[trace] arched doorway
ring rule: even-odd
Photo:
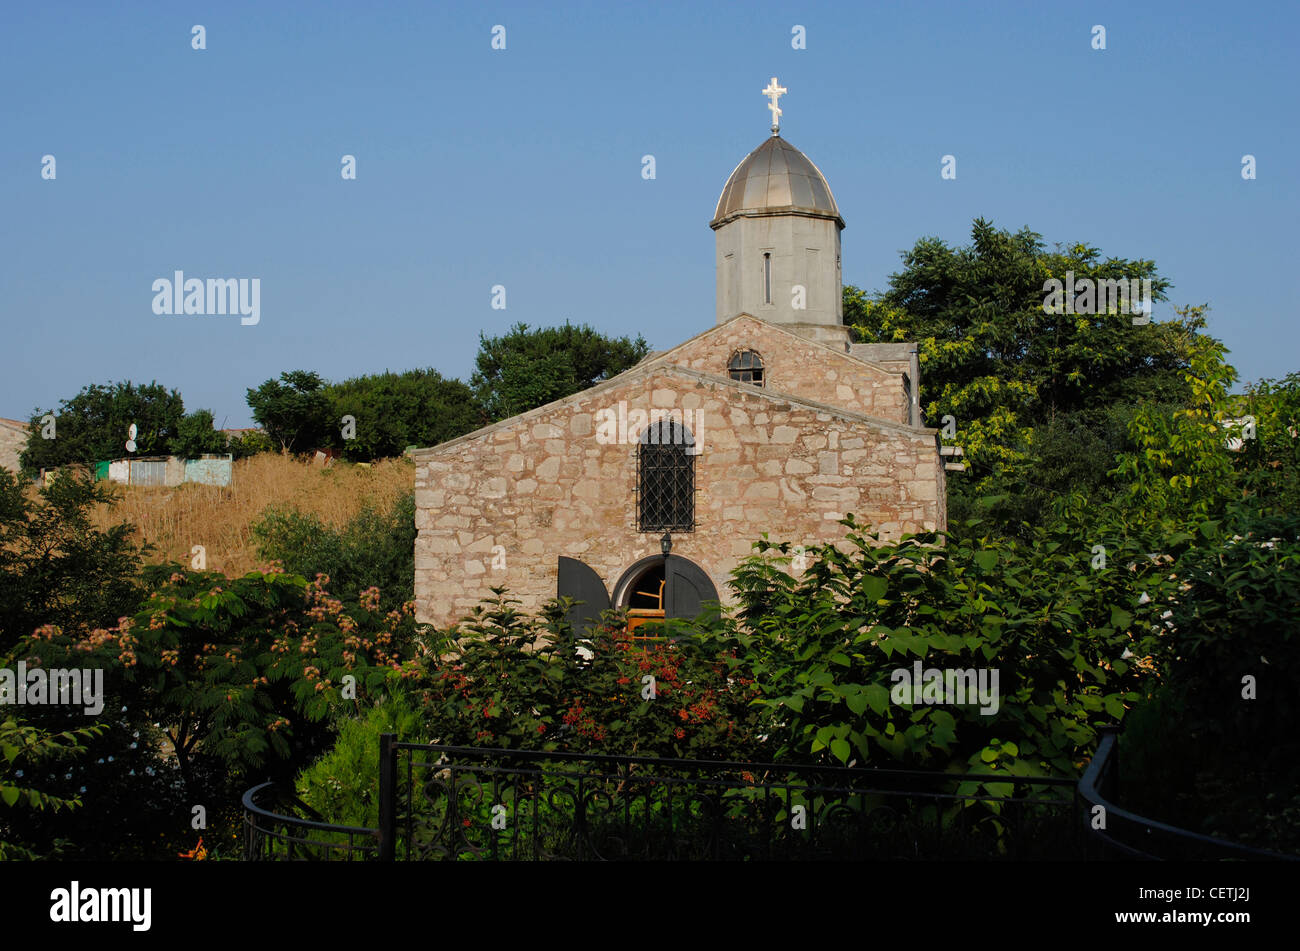
[[[700,614],[708,602],[719,600],[716,588],[702,568],[686,558],[672,554],[647,556],[628,568],[614,586],[612,604],[628,613],[630,631],[654,620],[692,619]]]
[[[640,617],[637,628],[652,620],[694,619],[708,604],[719,600],[716,588],[702,568],[685,558],[672,554],[648,556],[637,561],[622,574],[614,586],[611,597],[598,573],[583,561],[565,556],[558,557],[557,597],[568,597],[579,603],[570,609],[568,616],[575,632],[597,624],[602,611],[611,607],[625,609],[631,617]]]
[[[620,604],[625,610],[628,618],[627,631],[634,636],[644,636],[648,632],[637,633],[645,624],[657,621],[661,622],[666,619],[665,602],[666,574],[664,558],[653,559],[627,582],[625,594]]]

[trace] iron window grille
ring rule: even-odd
[[[764,386],[764,365],[759,354],[752,350],[741,350],[733,354],[728,363],[728,370],[730,378],[735,381],[752,383],[759,386]]]
[[[694,528],[694,468],[693,439],[681,424],[671,420],[661,420],[651,424],[642,435],[638,448],[638,523],[640,532],[691,532]]]

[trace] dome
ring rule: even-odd
[[[778,135],[773,135],[741,161],[729,178],[721,193],[711,227],[715,229],[738,217],[790,213],[832,219],[843,229],[844,224],[826,179],[815,165],[801,152]]]

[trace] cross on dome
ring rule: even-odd
[[[772,134],[776,136],[779,132],[779,119],[783,112],[778,105],[778,98],[787,92],[786,88],[779,86],[777,78],[773,76],[768,86],[761,93],[770,99],[770,103],[768,107],[772,113]]]

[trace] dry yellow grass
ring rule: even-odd
[[[128,521],[138,529],[134,540],[156,546],[147,559],[154,562],[175,561],[189,565],[193,545],[204,545],[207,568],[235,576],[263,567],[250,528],[269,505],[287,506],[317,517],[330,526],[341,527],[368,502],[381,510],[414,487],[414,464],[407,458],[384,460],[367,469],[336,461],[329,468],[266,452],[234,463],[231,485],[225,488],[190,483],[168,488],[113,486],[118,502],[98,507],[95,517],[99,528]]]

